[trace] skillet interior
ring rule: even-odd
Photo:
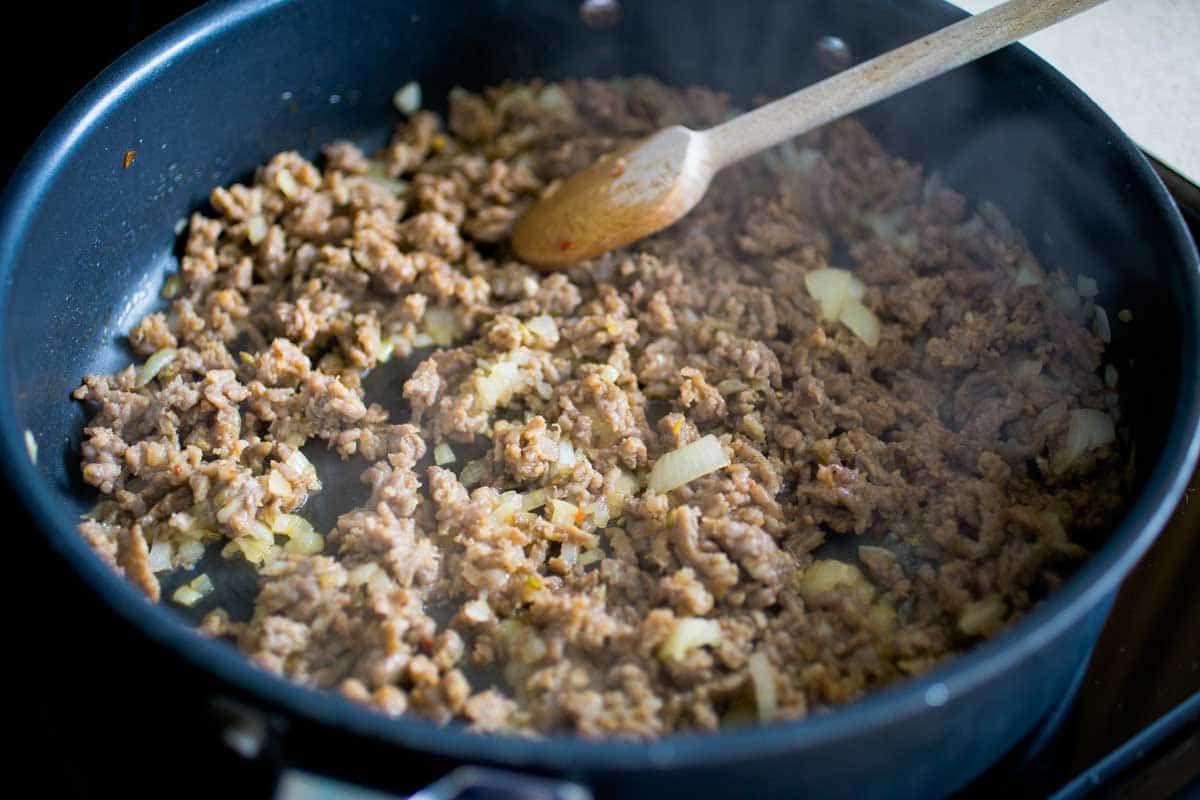
[[[456,84],[474,87],[505,78],[651,73],[674,83],[702,83],[732,92],[744,104],[753,93],[779,94],[821,76],[810,46],[822,34],[840,34],[861,57],[894,46],[942,24],[955,14],[937,3],[833,2],[762,2],[752,12],[735,3],[661,1],[626,5],[624,23],[614,31],[593,31],[579,25],[572,2],[538,4],[517,11],[500,2],[470,18],[433,3],[362,3],[349,21],[340,4],[246,3],[207,10],[184,24],[195,37],[161,36],[76,99],[15,180],[5,202],[0,323],[6,343],[0,408],[9,470],[57,545],[96,583],[111,602],[160,638],[190,641],[162,610],[147,611],[129,589],[106,576],[71,533],[75,515],[95,502],[76,477],[82,410],[66,399],[82,374],[119,368],[128,359],[121,333],[155,302],[163,274],[175,267],[173,226],[188,211],[204,204],[210,187],[237,179],[277,150],[295,147],[310,154],[329,138],[381,136],[396,119],[389,100],[395,86],[417,77],[431,101]],[[889,149],[943,171],[950,185],[1005,208],[1044,262],[1099,277],[1102,305],[1133,308],[1137,325],[1114,325],[1113,354],[1123,376],[1122,406],[1135,425],[1139,488],[1147,491],[1109,547],[1028,622],[949,668],[965,682],[972,667],[999,669],[1001,648],[1019,641],[1031,649],[1036,627],[1054,618],[1059,631],[1092,607],[1148,544],[1194,456],[1195,259],[1157,184],[1123,138],[1056,76],[1030,57],[1007,53],[936,81],[862,115]],[[389,727],[391,738],[467,754],[583,765],[563,748],[552,757],[519,743],[486,751],[414,720]],[[919,708],[923,680],[822,720],[788,726],[791,744],[860,723],[891,701],[895,717]],[[383,720],[365,721],[246,670],[232,653],[213,655],[209,648],[190,655],[239,674],[241,683],[380,734]],[[724,736],[724,757],[783,748],[789,738],[749,734]],[[646,748],[587,745],[600,765],[613,753],[649,764]],[[669,763],[705,756],[691,741],[656,757]],[[35,476],[25,459],[21,437],[28,428],[41,447]],[[227,15],[243,20],[215,41],[203,31]],[[1051,693],[1028,700],[1032,723]],[[176,45],[156,62],[145,59],[169,41]],[[128,149],[138,150],[132,169],[120,166]],[[997,735],[1010,744],[1017,734],[1012,725]]]

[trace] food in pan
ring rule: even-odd
[[[1103,359],[1110,326],[1094,282],[1041,264],[997,207],[969,201],[919,166],[889,155],[857,121],[842,121],[721,175],[698,210],[664,233],[561,273],[541,273],[511,259],[505,241],[518,214],[557,181],[622,143],[674,123],[708,127],[730,112],[722,94],[640,79],[517,84],[451,95],[447,123],[406,99],[407,118],[384,149],[369,156],[349,141],[327,145],[318,166],[291,152],[278,154],[247,184],[214,189],[209,210],[191,216],[179,271],[167,280],[165,309],[146,316],[128,335],[139,362],[114,375],[88,375],[74,395],[91,409],[82,444],[82,475],[102,496],[79,530],[98,553],[156,601],[170,577],[174,603],[216,606],[221,578],[195,566],[208,551],[259,575],[252,615],[209,608],[200,630],[229,639],[261,668],[377,708],[490,731],[644,737],[813,714],[939,664],[1026,613],[1100,541],[1121,509],[1129,453],[1121,445],[1116,370]],[[317,529],[305,511],[327,477],[313,465],[324,450],[362,477],[364,501],[346,501],[335,524]],[[398,396],[371,396],[365,375],[403,369]]]

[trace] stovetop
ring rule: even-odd
[[[10,662],[16,666],[16,680],[11,682],[9,728],[18,743],[17,757],[10,760],[10,787],[40,786],[39,795],[55,797],[216,796],[234,789],[238,797],[270,797],[277,776],[267,763],[245,760],[223,743],[210,704],[212,680],[115,620],[35,533],[8,489],[0,488],[11,514],[8,534],[18,547],[8,562],[10,595]],[[1177,794],[1200,797],[1200,559],[1200,473],[1164,533],[1124,584],[1087,668],[1048,719],[999,764],[961,793],[961,797],[1042,796],[1062,789],[1061,796],[1165,797]],[[42,23],[25,29],[55,30],[55,66],[34,80],[11,81],[5,133],[9,146],[0,151],[0,179],[6,180],[16,160],[65,101],[118,54],[197,3],[158,1],[90,4],[64,23],[56,7],[25,8]],[[1167,174],[1168,184],[1188,216],[1194,237],[1200,233],[1200,189]],[[27,76],[24,51],[5,49],[6,75]]]

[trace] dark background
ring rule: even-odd
[[[220,728],[209,707],[214,688],[204,677],[119,623],[46,548],[21,513],[18,499],[0,485],[10,515],[7,535],[17,546],[8,563],[10,600],[8,618],[17,635],[9,637],[8,662],[14,666],[8,727],[17,743],[9,787],[41,787],[22,793],[52,797],[214,796],[214,792],[249,797],[269,797],[274,777],[270,767],[245,761],[221,744]],[[1051,750],[1052,786],[1073,777],[1200,688],[1200,498],[1190,499],[1198,484],[1196,480],[1168,529],[1126,584],[1096,652],[1079,697]],[[59,108],[118,55],[199,2],[112,2],[63,7],[47,3],[22,9],[20,23],[7,25],[8,41],[0,54],[9,105],[1,131],[0,182],[6,183],[16,162]],[[1162,797],[1188,786],[1200,793],[1200,734],[1193,723],[1107,787],[1117,796]],[[991,774],[976,785],[970,795],[984,796],[1019,784],[1019,776]]]

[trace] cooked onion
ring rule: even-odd
[[[752,682],[759,718],[764,721],[774,715],[777,705],[777,694],[774,671],[766,654],[760,651],[751,655],[747,662],[747,669]]]
[[[187,584],[181,586],[172,594],[172,599],[176,602],[187,607],[193,606],[204,597],[213,592],[214,586],[211,580],[207,575],[202,573]]]
[[[422,107],[422,94],[420,84],[415,81],[411,81],[396,91],[393,96],[393,103],[397,110],[407,115],[412,115]]]
[[[565,501],[555,499],[550,501],[550,505],[551,515],[550,519],[553,523],[561,525],[575,525],[579,508],[573,504]]]
[[[546,492],[542,489],[536,489],[523,495],[522,502],[522,510],[528,512],[536,510],[545,504],[546,500]]]
[[[719,441],[714,435],[710,434],[698,440],[661,456],[655,463],[648,480],[648,488],[651,492],[662,494],[684,485],[693,480],[729,465],[730,461]]]
[[[159,372],[174,360],[177,355],[176,349],[168,347],[161,349],[150,356],[138,371],[136,377],[135,386],[139,388],[144,387],[157,376]]]
[[[560,557],[568,566],[574,566],[578,560],[579,552],[579,545],[572,543],[565,543],[561,545]]]
[[[807,291],[819,303],[822,318],[827,321],[835,321],[850,290],[850,282],[853,277],[849,271],[837,268],[822,268],[805,273],[804,281]]]
[[[720,643],[722,633],[719,624],[716,620],[691,617],[676,619],[673,629],[666,641],[659,647],[658,654],[660,659],[682,660],[690,651],[702,646]]]
[[[454,462],[456,458],[454,451],[448,443],[442,442],[435,446],[434,451],[434,460],[436,465],[441,466]]]
[[[842,307],[839,318],[842,322],[863,341],[870,347],[874,347],[878,344],[880,337],[880,323],[872,311],[855,298],[847,298]]]
[[[1079,409],[1070,412],[1068,433],[1063,449],[1055,457],[1055,466],[1057,471],[1063,471],[1088,451],[1114,442],[1116,438],[1114,420],[1105,412],[1094,409]]]
[[[558,471],[565,472],[574,469],[576,462],[576,454],[572,443],[569,439],[561,438],[558,444],[559,452],[557,462]]]

